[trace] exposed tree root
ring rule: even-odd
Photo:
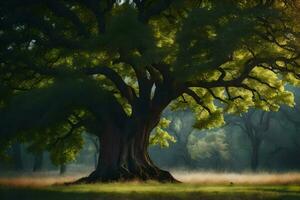
[[[156,170],[155,168],[155,173],[151,172],[151,170],[148,171],[144,170],[144,171],[137,174],[134,174],[124,170],[119,170],[118,172],[105,174],[100,172],[96,170],[89,175],[89,176],[81,178],[73,182],[69,183],[67,183],[67,185],[74,184],[88,184],[95,183],[120,182],[139,181],[143,182],[148,181],[157,181],[161,183],[179,183],[181,182],[177,180],[167,171],[162,170],[157,168]]]

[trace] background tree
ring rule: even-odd
[[[166,151],[166,155],[171,155],[175,158],[171,161],[170,167],[173,168],[191,169],[195,170],[195,169],[207,166],[213,163],[213,168],[217,170],[222,168],[220,165],[229,157],[228,152],[227,146],[225,138],[225,131],[224,129],[208,131],[201,132],[193,127],[195,117],[191,111],[192,110],[181,110],[174,112],[168,110],[164,114],[165,117],[171,121],[171,122],[167,130],[174,138],[176,142],[170,144],[169,149],[159,151]]]
[[[21,145],[20,143],[17,143],[13,144],[11,149],[12,159],[11,161],[13,165],[15,170],[20,171],[21,171],[25,168],[23,166],[22,154]]]
[[[39,152],[39,153],[34,154],[34,158],[33,169],[32,168],[33,172],[37,172],[42,170],[43,166],[44,154],[43,152]]]
[[[230,121],[231,124],[240,127],[243,133],[245,133],[250,142],[252,151],[251,154],[251,170],[256,171],[259,165],[259,158],[261,146],[266,137],[269,133],[271,118],[272,113],[268,112],[252,110],[250,110],[239,118],[236,117],[235,119],[231,120]]]
[[[12,0],[0,2],[1,23],[0,70],[1,90],[0,131],[2,137],[10,138],[23,133],[42,138],[45,145],[51,149],[53,162],[62,163],[73,158],[83,144],[81,134],[84,130],[96,135],[99,139],[101,148],[97,169],[86,178],[79,180],[89,182],[133,179],[168,181],[175,181],[169,172],[160,169],[152,162],[147,152],[151,132],[156,128],[158,135],[167,137],[163,129],[158,127],[162,112],[170,104],[175,108],[190,107],[196,114],[195,128],[213,128],[224,123],[223,114],[246,111],[252,106],[266,110],[278,110],[281,104],[293,105],[293,94],[285,90],[286,81],[299,86],[299,44],[298,5],[295,1],[253,0],[249,1],[217,0],[202,1],[136,0],[119,3],[113,0],[105,1],[90,0],[84,1],[36,1]]]
[[[67,166],[65,164],[61,164],[59,167],[59,173],[60,175],[64,175],[65,174],[67,170]]]
[[[299,103],[300,97],[299,91],[297,94],[297,90],[294,89],[296,96],[295,94],[296,104],[295,109],[291,110],[290,109],[286,107],[282,107],[280,111],[281,116],[280,123],[281,121],[280,125],[284,128],[290,128],[295,129],[293,130],[299,134],[300,134],[300,118],[299,120],[300,112],[300,107]],[[300,147],[300,145],[299,141],[295,138],[294,139],[295,145],[299,147]],[[288,127],[287,125],[291,125],[293,127]]]
[[[175,156],[174,162],[171,166],[175,167],[179,165],[184,165],[180,167],[189,168],[195,168],[195,164],[189,152],[188,147],[189,138],[192,134],[193,130],[192,126],[194,122],[194,117],[191,112],[192,111],[186,110],[182,110],[184,111],[179,111],[173,112],[168,115],[167,116],[168,119],[172,121],[168,130],[168,132],[174,136],[176,142],[170,146],[175,149],[176,153],[177,152]],[[182,162],[183,160],[183,164],[179,164]]]
[[[296,156],[300,151],[300,138],[299,140],[300,132],[300,122],[299,118],[300,114],[300,107],[299,103],[300,97],[299,92],[297,89],[293,88],[293,89],[295,93],[296,105],[294,109],[292,110],[286,107],[282,107],[279,112],[278,121],[281,128],[285,130],[286,133],[289,138],[291,145],[287,146],[279,146],[278,148],[278,152],[282,151],[283,150],[288,151],[291,155],[295,154],[296,151]]]
[[[150,152],[155,162],[164,167],[178,170],[186,169],[190,169],[194,170],[202,168],[203,169],[212,169],[216,170],[225,169],[221,165],[227,164],[228,158],[230,157],[228,152],[226,134],[227,130],[223,127],[218,130],[217,129],[208,131],[208,130],[203,131],[193,128],[193,125],[195,121],[195,117],[191,110],[179,110],[174,112],[168,109],[162,115],[171,122],[167,129],[168,132],[176,141],[169,143],[168,148],[164,149],[155,147],[152,147]]]
[[[100,155],[100,146],[99,142],[98,137],[96,137],[93,135],[88,134],[87,137],[87,138],[92,144],[94,148],[94,159],[95,169],[97,168],[99,153]]]
[[[201,162],[205,162],[203,161],[208,160],[211,165],[212,165],[214,170],[223,170],[225,166],[224,163],[228,161],[229,159],[229,150],[228,145],[226,142],[226,137],[224,129],[221,129],[217,131],[209,131],[205,133],[199,134],[195,134],[195,133],[189,137],[189,140],[188,149],[192,159],[194,160],[198,160]]]

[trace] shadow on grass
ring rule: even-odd
[[[300,199],[300,193],[290,192],[286,190],[283,191],[279,190],[272,190],[272,189],[255,192],[187,192],[169,192],[171,193],[163,192],[130,192],[126,193],[114,192],[76,192],[78,191],[70,192],[53,190],[45,188],[20,188],[4,187],[0,187],[0,199],[3,200],[115,200],[120,199],[124,200],[128,199],[133,200],[153,200],[151,199],[160,200],[162,199],[167,200],[226,200],[276,200],[296,200]]]

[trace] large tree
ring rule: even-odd
[[[68,153],[75,154],[81,146],[80,133],[86,131],[99,137],[100,145],[100,154],[98,168],[86,178],[81,180],[90,182],[134,179],[168,181],[175,180],[169,173],[160,169],[153,164],[147,152],[151,131],[156,128],[158,135],[165,136],[159,122],[163,111],[170,103],[175,108],[189,107],[197,114],[195,127],[200,128],[214,127],[223,124],[223,112],[246,112],[250,106],[269,110],[277,110],[282,102],[293,106],[293,94],[285,90],[285,83],[299,84],[300,75],[299,62],[299,14],[298,1],[288,0],[198,0],[187,1],[179,0],[135,0],[131,1],[97,0],[12,0],[0,2],[0,65],[1,95],[0,126],[1,137],[11,138],[17,134],[27,136],[36,143],[38,141],[53,149],[53,158],[58,161],[66,160]]]

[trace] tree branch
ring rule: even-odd
[[[252,79],[264,85],[266,85],[266,86],[275,90],[277,90],[277,88],[273,86],[268,83],[263,81],[260,79],[256,77],[252,76],[249,75],[248,78],[251,79]]]
[[[103,67],[84,68],[80,69],[79,71],[87,75],[90,75],[101,74],[105,76],[109,79],[115,84],[117,88],[120,92],[123,97],[127,99],[130,104],[133,105],[133,104],[136,99],[136,95],[134,90],[131,86],[127,85],[119,74],[115,71],[109,67],[105,67],[101,66]]]
[[[89,32],[87,31],[85,26],[81,21],[77,15],[61,2],[59,1],[55,1],[55,2],[51,0],[47,0],[46,2],[51,11],[56,15],[63,18],[68,19],[70,20],[77,29],[78,33],[87,37],[88,35],[89,37]]]
[[[100,33],[104,33],[106,29],[105,17],[106,17],[107,12],[109,12],[113,7],[113,6],[116,2],[116,0],[106,0],[106,6],[105,8],[101,8],[100,3],[100,1],[96,0],[80,0],[81,3],[89,9],[90,9],[96,18],[98,25],[98,32]]]
[[[204,104],[200,97],[192,90],[191,89],[187,89],[183,92],[185,93],[192,97],[196,102],[196,103],[200,105],[210,114],[212,114],[211,110],[206,106]]]

